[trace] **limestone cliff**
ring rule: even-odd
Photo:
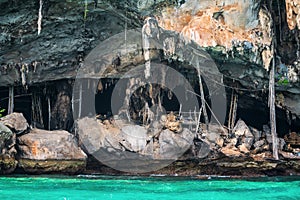
[[[266,104],[266,99],[268,84],[268,69],[274,55],[276,56],[277,71],[276,76],[277,106],[283,110],[277,115],[286,123],[294,124],[295,129],[299,128],[298,124],[300,115],[299,58],[299,1],[287,1],[247,0],[243,1],[233,0],[189,0],[183,1],[161,0],[133,1],[135,0],[119,1],[106,0],[100,1],[69,1],[43,0],[41,26],[40,35],[38,29],[39,1],[15,1],[1,0],[0,31],[0,71],[1,75],[0,84],[3,91],[0,96],[7,100],[7,87],[13,85],[21,89],[16,95],[23,95],[32,90],[44,95],[42,99],[52,98],[50,104],[53,120],[57,118],[64,122],[51,125],[55,129],[70,129],[70,114],[66,113],[61,116],[57,108],[62,99],[71,98],[72,93],[66,93],[62,98],[60,88],[54,81],[70,79],[70,82],[63,82],[69,88],[76,75],[76,71],[82,64],[87,54],[100,42],[126,29],[141,28],[144,20],[147,16],[154,16],[163,29],[178,32],[187,43],[194,41],[211,55],[224,77],[224,82],[230,94],[230,88],[235,88],[239,94],[247,93],[251,100]],[[244,99],[244,103],[240,103],[241,109],[249,110],[251,106],[247,107],[248,101]],[[42,126],[46,126],[45,118],[43,123],[39,122]],[[70,108],[68,108],[62,112],[70,112]],[[40,87],[41,83],[46,87]],[[41,107],[47,106],[42,103]],[[283,113],[287,111],[288,115]],[[2,107],[6,106],[5,102]]]

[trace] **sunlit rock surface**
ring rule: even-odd
[[[26,172],[33,173],[51,173],[55,172],[64,173],[78,173],[84,170],[86,165],[86,154],[80,149],[74,136],[66,131],[49,131],[37,129],[33,129],[27,134],[17,138],[17,144],[19,152],[19,167]]]
[[[286,8],[287,12],[286,11],[287,17],[287,22],[290,29],[295,29],[297,27],[299,30],[300,28],[300,1],[298,0],[285,0],[286,4]]]

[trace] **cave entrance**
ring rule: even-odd
[[[128,100],[126,100],[127,85],[123,84],[116,86],[119,80],[120,79],[113,79],[105,78],[98,81],[95,96],[95,110],[98,118],[103,119],[113,117],[113,115],[123,115],[122,110],[124,106],[124,102],[128,101],[128,112],[127,116],[117,116],[119,117],[123,117],[138,124],[145,124],[146,118],[145,112],[152,112],[156,120],[163,114],[173,113],[177,115],[195,116],[195,114],[201,106],[199,83],[195,81],[191,84],[193,88],[194,94],[189,91],[185,91],[185,88],[179,85],[171,90],[159,84],[146,84],[139,87],[134,91]],[[180,92],[184,92],[186,102],[183,106],[179,101],[176,96]],[[90,91],[85,91],[87,79],[82,82],[82,92],[86,92],[82,96],[86,97],[92,93]],[[80,111],[81,117],[86,116],[92,116],[92,111],[88,109],[84,111]],[[211,104],[207,87],[203,81],[206,100],[209,104]],[[189,100],[196,94],[197,108],[191,104],[189,104]],[[89,102],[83,99],[82,100],[82,107],[88,106]],[[208,111],[209,120],[212,114]],[[204,120],[203,116],[201,116],[202,123]],[[90,82],[95,82],[94,80],[90,80]],[[193,79],[197,80],[198,76]],[[127,82],[131,82],[129,78]],[[121,103],[117,101],[121,99]],[[74,109],[78,109],[78,106]],[[115,112],[116,110],[121,112]]]
[[[23,87],[19,86],[20,87],[14,87],[14,107],[13,111],[23,113],[24,116],[29,123],[31,123],[31,90],[28,90]],[[5,111],[1,114],[6,115],[8,114],[9,94],[9,88],[7,87],[0,87],[0,109],[5,109]]]
[[[72,81],[68,80],[59,80],[61,81],[46,82],[39,84],[34,84],[29,87],[17,86],[13,87],[13,112],[18,112],[23,114],[29,124],[33,127],[44,129],[52,130],[61,129],[70,131],[73,126],[73,120],[71,107],[72,85]],[[10,97],[8,87],[0,87],[0,107],[5,109],[4,115],[8,114],[9,101]]]
[[[263,130],[263,125],[269,125],[270,117],[269,112],[270,112],[269,108],[267,104],[267,95],[263,92],[259,93],[252,93],[244,90],[241,92],[236,92],[238,99],[237,107],[236,120],[241,119],[249,126],[255,128],[259,130]],[[276,128],[278,136],[282,138],[285,135],[293,131],[299,130],[299,125],[297,125],[297,119],[292,119],[289,112],[283,109],[276,106]],[[231,93],[228,89],[227,93],[228,99],[230,99],[229,94]],[[230,101],[227,102],[227,107],[230,107]],[[258,96],[262,98],[261,100],[253,96]],[[228,113],[227,116],[227,120],[226,124],[228,124]]]

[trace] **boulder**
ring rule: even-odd
[[[142,153],[144,155],[151,156],[153,158],[155,152],[154,151],[155,146],[154,143],[153,139],[151,139],[147,144],[144,149]]]
[[[243,120],[239,119],[232,131],[236,136],[242,136],[249,137],[253,137],[253,135],[250,130],[249,128]]]
[[[253,144],[254,138],[254,137],[250,130],[250,128],[246,125],[244,121],[240,119],[236,124],[232,132],[233,132],[240,142],[242,142],[239,144],[243,146],[239,149],[242,149],[247,148],[247,153],[251,148]],[[245,152],[244,150],[243,152]]]
[[[222,136],[228,136],[228,131],[227,129],[223,127],[218,124],[213,123],[209,123],[209,132],[212,132],[217,133]],[[204,125],[205,126],[207,125],[201,124],[201,129],[203,126],[203,129],[205,129]]]
[[[1,118],[0,117],[0,122],[1,122],[6,126],[10,128],[11,130],[17,134],[20,134],[25,132],[29,127],[29,126],[26,119],[25,118],[22,113],[15,113],[17,112],[10,114],[5,116]]]
[[[210,142],[219,146],[220,147],[222,147],[224,143],[224,139],[221,137],[219,133],[214,132],[210,132],[206,135],[206,139]]]
[[[295,133],[297,132],[292,132],[289,134],[284,136],[284,139],[287,144],[291,146],[300,146],[300,134]]]
[[[96,152],[101,148],[109,149],[109,151],[120,150],[122,150],[122,148],[118,142],[123,140],[120,133],[120,129],[113,127],[112,126],[109,122],[105,120],[103,124],[101,121],[91,118],[86,117],[77,121],[76,125],[77,127],[77,133],[80,143],[80,144],[83,148],[88,154],[92,154]]]
[[[211,150],[210,149],[210,145],[208,144],[204,141],[200,140],[196,140],[195,142],[194,140],[193,150],[194,156],[201,159],[207,157]]]
[[[279,150],[283,150],[286,144],[285,140],[282,138],[278,138],[278,144],[279,142],[278,148]]]
[[[242,154],[236,147],[226,146],[224,147],[222,147],[221,150],[222,153],[229,157],[237,157],[242,156]]]
[[[244,143],[242,144],[237,148],[243,153],[249,153],[250,152],[248,146]]]
[[[265,149],[266,141],[267,140],[263,139],[261,140],[260,140],[256,142],[253,144],[254,148],[255,149],[251,152],[254,154],[257,154],[263,152]]]
[[[159,159],[166,159],[175,160],[188,150],[193,143],[194,136],[193,133],[189,131],[190,130],[184,128],[181,134],[176,134],[168,129],[164,130],[160,133],[159,140]]]
[[[124,142],[121,144],[129,144],[125,146],[132,151],[137,152],[138,152],[142,151],[145,147],[147,143],[148,136],[147,133],[147,129],[144,127],[136,125],[127,125],[129,126],[124,126],[121,130],[121,134],[124,139]]]
[[[17,161],[15,159],[16,150],[15,149],[16,136],[10,129],[0,122],[0,174],[6,174],[10,173],[14,171],[17,165]]]
[[[244,146],[249,150],[250,150],[253,144],[254,138],[252,137],[245,137],[247,138],[243,138],[242,141],[242,145],[246,145]]]
[[[263,125],[263,134],[264,138],[266,138],[267,141],[270,145],[272,142],[272,136],[270,127],[267,125]]]
[[[27,134],[22,136],[17,139],[17,146],[19,150],[18,154],[19,160],[19,167],[26,172],[31,173],[49,173],[53,172],[58,173],[65,173],[70,174],[82,172],[85,169],[87,156],[79,147],[75,138],[73,135],[66,131],[49,131],[37,129],[33,129]]]
[[[228,144],[226,145],[229,147],[235,147],[236,146],[238,141],[237,138],[233,138],[231,139],[230,139]]]
[[[261,140],[259,139],[263,136],[262,135],[261,131],[260,131],[256,129],[257,128],[249,127],[254,137],[255,142]]]
[[[253,146],[255,147],[253,148],[257,148],[261,147],[265,144],[265,140],[260,140],[256,142],[255,142]]]

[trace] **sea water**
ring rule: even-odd
[[[93,199],[120,199],[132,200],[137,199],[141,200],[154,199],[164,200],[201,199],[228,199],[232,200],[237,199],[253,199],[257,200],[262,199],[281,199],[283,200],[300,199],[300,177],[280,177],[264,178],[242,179],[225,179],[215,178],[207,180],[201,180],[196,177],[144,177],[122,176],[85,176],[65,177],[21,176],[15,176],[13,177],[0,177],[0,200],[31,199],[44,199],[49,200],[54,199],[67,200],[84,199],[82,200]]]

